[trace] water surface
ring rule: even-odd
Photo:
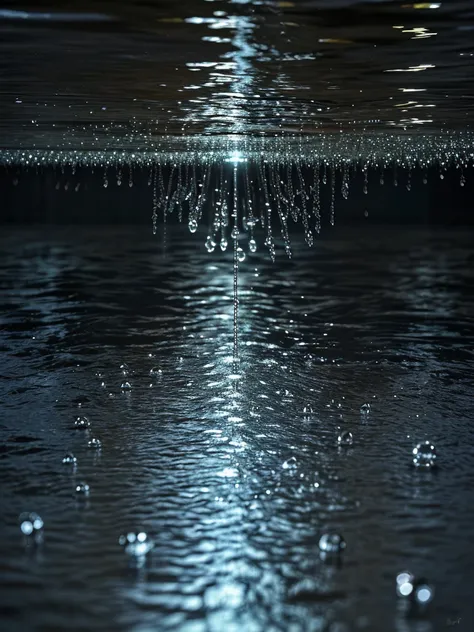
[[[94,630],[277,631],[339,630],[402,631],[473,630],[470,575],[474,561],[472,543],[472,388],[474,328],[472,233],[405,229],[341,229],[318,240],[312,250],[296,242],[292,261],[280,256],[274,265],[260,249],[240,264],[240,367],[233,364],[232,254],[205,252],[205,234],[187,237],[187,230],[169,227],[167,255],[147,227],[75,229],[4,229],[0,238],[1,329],[1,423],[0,485],[2,489],[0,623],[3,630]],[[421,617],[407,616],[395,594],[395,574],[407,567],[436,586],[435,600]],[[133,569],[117,541],[121,533],[144,528],[157,543],[145,566]],[[327,527],[342,533],[348,544],[340,566],[322,562],[317,541]],[[18,514],[36,510],[45,520],[44,544],[25,548],[19,532]],[[412,446],[428,438],[438,447],[439,470],[420,473],[410,466]],[[338,427],[354,434],[352,447],[337,448]],[[92,424],[90,433],[73,429],[75,416],[86,414]],[[90,498],[81,502],[73,488],[81,480],[91,485]],[[79,459],[76,471],[60,463],[68,450]],[[91,436],[103,441],[100,453],[87,448]],[[359,412],[369,402],[369,416]]]

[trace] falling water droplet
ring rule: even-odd
[[[220,248],[223,253],[227,248],[228,246],[228,241],[224,238],[222,238],[220,242]]]
[[[77,459],[72,453],[68,453],[63,457],[62,462],[63,464],[70,465],[74,465],[77,463]]]
[[[31,536],[35,539],[42,535],[42,532],[44,527],[44,523],[41,517],[37,513],[31,512],[33,513],[25,513],[21,514],[19,519],[20,523],[20,529],[23,534],[28,537]]]
[[[154,547],[154,541],[144,532],[135,533],[131,532],[126,535],[119,536],[119,544],[124,547],[126,554],[136,558],[141,558],[147,555]]]
[[[96,438],[92,438],[88,443],[88,447],[92,449],[96,449],[98,450],[102,448],[102,444],[100,440]]]
[[[75,491],[78,496],[89,496],[90,492],[90,488],[88,484],[84,482],[81,482],[76,485],[75,490]]]
[[[189,230],[191,233],[195,233],[197,231],[198,225],[197,220],[193,218],[189,220],[188,225]]]
[[[128,376],[130,371],[129,368],[129,367],[126,363],[122,363],[120,366],[120,368],[121,372],[124,377]]]
[[[74,428],[84,430],[90,428],[91,424],[88,418],[84,416],[79,416],[81,417],[77,417],[74,423]]]
[[[241,247],[240,246],[237,250],[237,255],[239,262],[243,262],[245,259],[246,258],[246,254],[245,253]]]
[[[255,240],[253,238],[249,240],[249,248],[250,252],[255,253],[257,249],[257,244]]]
[[[234,226],[231,232],[231,236],[233,239],[237,239],[239,236],[239,228],[238,230],[237,226]]]
[[[353,434],[349,431],[345,430],[347,431],[342,431],[338,436],[337,441],[338,445],[343,446],[349,446],[353,444]]]
[[[208,252],[210,253],[214,251],[216,244],[216,243],[212,237],[210,236],[208,236],[205,245]]]
[[[346,547],[346,543],[344,539],[339,533],[329,532],[322,535],[319,541],[319,548],[321,552],[329,554],[336,554],[342,552]]]
[[[413,455],[413,465],[418,468],[423,468],[428,469],[434,467],[436,464],[436,460],[437,456],[435,447],[430,441],[426,441],[418,444],[412,451]]]

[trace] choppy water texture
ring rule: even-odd
[[[113,146],[139,149],[161,135],[218,134],[262,134],[333,132],[467,130],[473,121],[473,7],[470,1],[430,2],[358,2],[354,0],[295,0],[289,3],[267,0],[110,2],[93,3],[81,0],[72,4],[73,12],[65,11],[63,3],[35,2],[34,7],[14,2],[0,10],[0,71],[2,78],[0,109],[2,147],[98,149]]]
[[[474,325],[472,233],[355,229],[318,240],[313,250],[295,246],[294,260],[278,259],[275,265],[260,250],[241,263],[240,320],[240,367],[233,366],[232,256],[206,252],[203,242],[183,229],[169,228],[167,256],[145,226],[141,229],[5,230],[0,237],[1,327],[1,441],[0,626],[4,631],[49,630],[320,631],[404,631],[473,630],[471,570],[473,566],[471,489],[474,482],[472,396]],[[435,587],[435,599],[420,617],[406,612],[396,593],[396,574],[408,569]],[[143,567],[134,569],[118,542],[120,535],[142,529],[156,542]],[[36,511],[45,522],[43,544],[24,547],[17,516],[24,511]],[[327,529],[342,534],[346,543],[341,565],[322,561],[317,544]],[[427,439],[437,447],[437,470],[412,467],[412,447]],[[87,416],[91,430],[74,429],[76,416]],[[77,457],[77,466],[61,463],[68,451]],[[91,488],[88,496],[73,491],[84,481]],[[344,431],[352,432],[352,442],[337,442]],[[87,447],[92,438],[101,440],[101,450]]]

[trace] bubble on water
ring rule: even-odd
[[[81,482],[76,485],[75,490],[75,491],[78,496],[89,496],[90,492],[90,488],[88,484],[84,482]]]
[[[101,449],[102,445],[101,441],[100,440],[96,438],[92,438],[88,443],[88,447],[92,449]]]
[[[131,390],[132,387],[130,382],[126,381],[121,384],[121,390],[123,391],[127,391]]]
[[[245,259],[246,258],[246,254],[245,253],[241,247],[240,246],[237,250],[237,255],[239,262],[243,262]]]
[[[90,428],[91,424],[88,418],[84,416],[80,416],[78,417],[77,417],[74,423],[74,428],[84,430]]]
[[[396,580],[397,587],[396,588],[398,596],[403,597],[409,597],[413,592],[415,579],[412,573],[408,571],[403,571],[397,575]]]
[[[419,579],[415,581],[414,590],[414,598],[416,602],[419,606],[425,606],[433,600],[434,596],[434,587],[430,585],[423,579]]]
[[[257,244],[255,240],[253,238],[249,240],[249,248],[250,252],[255,253],[257,250]]]
[[[19,519],[20,523],[20,529],[23,535],[30,537],[30,536],[36,539],[41,537],[44,525],[42,518],[36,513],[32,512],[33,513],[25,513],[21,514]]]
[[[313,409],[311,405],[309,403],[305,405],[303,409],[303,413],[306,415],[310,415],[313,414]]]
[[[74,465],[77,463],[77,459],[72,453],[68,453],[63,457],[62,462],[63,464],[70,465]]]
[[[349,431],[346,430],[339,433],[337,440],[338,445],[343,446],[351,446],[353,443],[353,434]]]
[[[424,441],[415,446],[412,451],[413,457],[413,465],[418,468],[423,468],[427,469],[432,468],[436,465],[436,458],[437,458],[435,446],[429,441]]]
[[[198,223],[196,219],[193,218],[189,220],[188,225],[189,230],[191,233],[195,233],[196,232],[198,227]]]
[[[137,533],[131,532],[127,534],[119,537],[119,544],[124,547],[125,552],[129,555],[136,558],[141,558],[147,555],[154,547],[154,541],[144,532],[139,532]]]
[[[216,246],[216,242],[214,240],[211,236],[208,236],[205,245],[208,252],[210,253],[214,251]]]
[[[284,461],[282,465],[282,468],[286,470],[293,470],[297,468],[297,459],[294,457],[290,457],[290,458]]]
[[[337,554],[342,552],[346,547],[346,543],[344,539],[340,534],[333,532],[327,532],[322,535],[319,541],[319,548],[322,553],[331,554]]]
[[[223,238],[222,238],[220,242],[220,248],[223,253],[227,248],[228,246],[228,242],[227,239]]]
[[[363,415],[367,415],[370,414],[371,410],[371,406],[370,403],[363,403],[360,409],[360,413]]]

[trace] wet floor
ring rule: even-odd
[[[2,489],[0,619],[2,630],[179,630],[404,631],[473,630],[474,614],[471,602],[472,534],[472,387],[474,328],[472,237],[471,232],[361,228],[335,230],[310,248],[295,240],[293,260],[281,257],[274,265],[260,247],[240,264],[239,366],[233,362],[232,254],[205,251],[205,233],[191,236],[187,230],[169,226],[167,255],[149,228],[4,229],[0,238],[1,344],[2,351],[0,484]],[[435,594],[426,610],[411,610],[396,594],[396,574],[407,569],[428,582]],[[134,564],[119,544],[120,535],[144,530],[156,545],[143,564]],[[25,545],[19,529],[18,514],[35,510],[44,521],[44,542]],[[328,529],[344,536],[347,547],[338,559],[322,561],[317,542]],[[413,468],[412,447],[427,439],[436,446],[438,468]],[[352,432],[352,444],[338,446],[341,432]],[[77,417],[88,417],[90,429],[74,428]],[[77,466],[61,463],[67,452],[75,454]],[[89,496],[74,491],[81,482],[90,486]],[[93,437],[101,441],[101,450],[88,445]]]

